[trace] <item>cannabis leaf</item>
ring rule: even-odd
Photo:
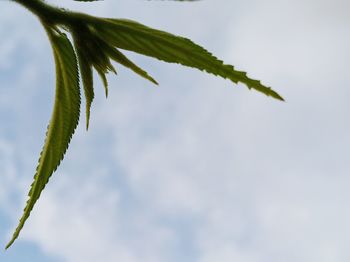
[[[63,158],[73,134],[78,124],[80,111],[80,103],[79,70],[82,81],[86,103],[86,128],[88,129],[92,102],[94,98],[93,75],[93,68],[97,71],[104,84],[106,96],[108,95],[107,73],[116,71],[111,61],[121,64],[152,83],[158,84],[156,80],[126,57],[119,49],[131,51],[171,63],[176,63],[201,70],[230,80],[235,83],[241,82],[250,89],[254,89],[266,95],[279,100],[284,100],[279,94],[259,81],[249,78],[246,73],[236,70],[233,66],[225,64],[202,47],[196,44],[189,39],[151,28],[134,21],[119,19],[99,18],[54,7],[47,4],[41,0],[12,0],[27,8],[39,18],[47,32],[53,51],[56,68],[56,92],[53,112],[48,128],[47,135],[43,149],[40,155],[39,162],[29,194],[28,200],[18,226],[6,248],[10,247],[17,238],[45,186]],[[74,44],[74,48],[69,39],[63,30],[71,34]],[[90,2],[99,0],[76,0],[74,1]]]
[[[11,240],[6,247],[7,248],[13,243],[18,236],[35,203],[39,198],[42,191],[48,182],[51,175],[55,171],[62,160],[72,136],[78,123],[80,110],[80,94],[78,72],[76,57],[72,46],[66,35],[57,30],[56,31],[50,28],[46,28],[53,48],[56,68],[56,92],[53,113],[48,127],[46,140],[41,154],[29,195],[29,199],[24,210],[24,213],[16,230]]]
[[[149,74],[128,59],[125,55],[95,34],[86,23],[76,23],[71,28],[72,35],[74,40],[75,50],[76,48],[82,78],[84,87],[84,91],[86,99],[86,117],[87,121],[86,128],[89,128],[90,108],[94,97],[92,68],[95,68],[104,83],[106,96],[108,95],[108,86],[107,79],[105,75],[109,72],[117,72],[111,63],[111,59],[120,64],[130,69],[139,75],[155,84],[158,84]]]
[[[150,28],[139,23],[130,20],[114,19],[107,19],[91,18],[90,30],[95,32],[95,34],[114,46],[123,49],[131,51],[172,63],[178,63],[189,67],[193,67],[221,77],[230,79],[234,83],[242,82],[251,88],[280,100],[284,100],[281,96],[270,88],[263,85],[258,81],[249,78],[246,73],[235,70],[233,66],[224,64],[221,60],[219,60],[206,50],[188,39],[170,34],[166,32]]]

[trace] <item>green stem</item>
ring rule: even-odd
[[[71,25],[76,20],[76,16],[74,16],[75,13],[69,11],[58,7],[53,6],[48,4],[42,0],[11,0],[21,5],[26,8],[37,16],[44,22],[48,24],[52,24]]]

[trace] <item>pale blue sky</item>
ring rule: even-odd
[[[128,53],[130,57],[159,81],[160,87],[155,87],[127,70],[118,67],[119,76],[110,75],[110,96],[106,101],[101,83],[96,81],[96,99],[92,109],[91,129],[86,133],[84,113],[65,159],[38,202],[20,237],[10,250],[0,252],[0,261],[75,262],[115,261],[132,262],[239,262],[310,262],[349,261],[350,221],[350,172],[349,149],[350,145],[349,100],[350,67],[349,2],[344,0],[245,0],[209,0],[192,3],[176,3],[165,1],[118,0],[93,3],[75,3],[55,0],[50,2],[72,9],[83,8],[86,12],[100,16],[130,18],[154,27],[189,37],[229,63],[270,85],[284,96],[287,102],[282,103],[224,80],[197,71]],[[20,216],[34,172],[52,107],[54,88],[54,67],[49,44],[37,20],[24,9],[10,2],[0,1],[0,117],[2,124],[0,131],[0,245],[5,246]]]

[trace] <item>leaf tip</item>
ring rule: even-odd
[[[5,247],[5,251],[9,249],[18,237],[18,235],[16,234],[14,234],[11,239],[7,244]]]
[[[286,102],[284,98],[276,92],[271,89],[271,96],[276,99],[283,102]]]
[[[13,242],[9,242],[5,247],[5,251],[9,249],[9,246],[10,248]]]
[[[154,84],[157,86],[159,86],[159,83],[154,79],[150,77],[150,79],[149,80]]]

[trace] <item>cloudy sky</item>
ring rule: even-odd
[[[86,133],[84,113],[65,159],[41,197],[17,242],[7,251],[0,251],[0,261],[75,262],[115,261],[132,262],[272,262],[349,261],[350,221],[350,122],[349,118],[350,106],[350,35],[349,0],[208,0],[192,3],[176,3],[163,1],[120,0],[91,3],[73,3],[69,0],[49,2],[100,16],[130,18],[154,27],[189,37],[229,63],[270,85],[284,96],[286,103],[279,102],[246,88],[198,71],[164,63],[130,53],[130,57],[156,78],[161,85],[157,88],[127,70],[120,68],[118,77],[110,75],[110,96],[106,101],[101,83],[96,81],[96,99],[93,105],[90,130]],[[0,117],[2,124],[0,131],[0,245],[5,247],[21,214],[51,113],[55,85],[52,53],[44,32],[35,17],[19,6],[7,1],[0,1]]]

